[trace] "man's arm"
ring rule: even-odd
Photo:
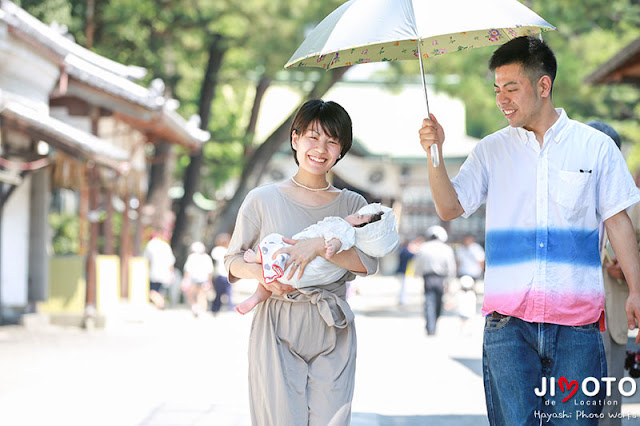
[[[438,215],[444,220],[448,221],[456,218],[462,215],[464,211],[460,203],[456,192],[447,174],[442,155],[442,147],[445,137],[443,129],[432,113],[430,119],[424,119],[423,126],[419,131],[420,137],[420,142],[427,155],[428,159],[429,181],[433,198]],[[430,155],[430,148],[434,143],[438,145],[441,166],[436,168],[432,166]]]
[[[633,227],[626,211],[622,211],[606,220],[605,224],[610,241],[623,272],[628,285],[630,294],[626,303],[625,308],[628,321],[629,329],[635,329],[640,322],[640,257]],[[640,343],[640,332],[636,338],[636,344]]]

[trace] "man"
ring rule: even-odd
[[[399,283],[398,304],[400,306],[406,305],[407,292],[406,285],[406,276],[408,265],[415,254],[412,250],[412,246],[414,246],[413,241],[403,241],[398,250],[398,263],[395,271],[395,275]]]
[[[151,238],[145,247],[144,256],[149,261],[149,300],[159,309],[164,309],[165,305],[165,301],[163,293],[163,288],[168,287],[173,280],[174,274],[174,265],[176,260],[167,239],[161,231],[153,231]]]
[[[446,230],[440,226],[432,226],[427,229],[426,236],[426,240],[419,248],[414,260],[415,270],[415,275],[423,277],[424,283],[425,307],[424,311],[426,324],[426,331],[429,336],[436,335],[436,324],[442,310],[442,301],[445,285],[445,279],[455,277],[455,262],[454,253],[451,247],[446,244],[448,237]]]
[[[185,295],[186,301],[191,307],[193,315],[197,317],[206,311],[207,297],[207,293],[213,289],[212,278],[214,270],[214,266],[212,258],[205,252],[206,248],[201,241],[196,241],[191,244],[190,250],[191,252],[187,258],[184,267],[184,272],[182,286]]]
[[[472,234],[468,234],[463,237],[463,244],[456,251],[456,258],[458,269],[458,276],[461,277],[466,275],[469,276],[475,280],[481,279],[484,268],[485,254],[484,249],[476,242]]]
[[[607,330],[602,332],[604,346],[608,370],[608,377],[615,377],[617,381],[625,377],[625,370],[624,370],[628,337],[627,323],[624,306],[629,294],[629,290],[623,274],[611,247],[607,234],[601,225],[600,244],[605,294],[605,310]],[[613,386],[603,409],[603,416],[600,420],[599,426],[618,426],[622,425],[621,407],[622,399],[618,386]],[[593,121],[586,124],[610,136],[620,150],[621,148],[621,139],[619,134],[609,125],[601,121]],[[636,241],[640,242],[640,204],[636,204],[627,211],[636,231]]]
[[[598,247],[598,224],[603,220],[630,289],[626,307],[628,325],[631,330],[640,319],[640,261],[631,223],[624,209],[640,201],[640,196],[621,154],[611,139],[598,131],[568,118],[564,110],[554,108],[552,101],[552,88],[557,66],[554,54],[544,42],[532,37],[521,37],[504,44],[494,52],[488,66],[495,74],[494,87],[497,105],[511,125],[484,138],[474,149],[454,179],[450,182],[444,167],[429,167],[429,179],[437,211],[444,221],[471,214],[486,201],[486,262],[483,313],[486,317],[483,347],[483,367],[488,417],[492,425],[538,424],[549,419],[570,424],[597,424],[597,419],[583,417],[600,413],[605,384],[600,382],[600,392],[593,396],[584,394],[582,384],[606,376],[606,362],[598,325],[604,310],[604,295]],[[428,156],[433,142],[441,146],[445,139],[444,131],[432,114],[420,131],[420,141]],[[595,386],[592,382],[587,388],[591,392]]]
[[[213,284],[215,292],[215,297],[211,304],[211,309],[214,314],[216,314],[220,311],[222,304],[223,296],[227,298],[226,302],[229,310],[233,310],[233,304],[231,296],[231,286],[228,280],[228,273],[224,263],[224,257],[226,254],[231,236],[227,233],[221,233],[215,237],[215,245],[211,252],[211,257],[213,260],[215,267]]]

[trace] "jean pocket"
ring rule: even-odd
[[[596,322],[595,323],[577,326],[571,326],[572,329],[576,331],[583,332],[599,332],[599,324],[600,323]]]
[[[485,320],[485,331],[495,331],[499,330],[503,328],[508,324],[512,317],[510,316],[505,316],[502,318],[496,318],[491,315],[488,315]]]

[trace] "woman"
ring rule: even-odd
[[[277,281],[265,285],[260,264],[244,262],[243,253],[249,249],[256,250],[259,242],[268,234],[275,233],[290,236],[328,216],[348,216],[367,204],[362,195],[346,190],[339,190],[326,181],[327,172],[350,150],[352,142],[351,120],[346,111],[337,103],[312,100],[305,103],[296,114],[290,130],[290,143],[298,169],[295,176],[284,181],[259,187],[250,192],[241,206],[225,262],[229,271],[229,279],[232,283],[241,278],[255,279],[274,295],[257,307],[252,324],[249,346],[249,372],[251,416],[253,425],[349,425],[355,373],[356,339],[352,312],[345,300],[346,282],[354,278],[354,274],[367,275],[377,271],[377,260],[364,254],[354,247],[333,256],[328,260],[348,270],[339,280],[332,284],[296,290]],[[284,269],[292,265],[288,278],[297,273],[301,277],[307,264],[317,256],[325,257],[324,238],[315,238],[297,241],[285,238],[285,242],[293,245],[275,252],[290,254]]]

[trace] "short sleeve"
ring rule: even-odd
[[[486,200],[488,188],[488,179],[486,171],[486,161],[483,165],[482,156],[482,143],[478,143],[472,151],[461,167],[459,172],[451,181],[460,203],[464,211],[462,216],[466,218],[476,211]]]
[[[240,208],[237,216],[234,230],[226,253],[224,257],[224,262],[228,275],[229,283],[238,282],[238,278],[231,274],[229,266],[235,259],[242,256],[246,250],[256,248],[259,242],[260,230],[259,222],[260,218],[256,206],[256,200],[252,193],[249,193]]]
[[[612,140],[607,137],[607,141],[602,144],[601,153],[598,160],[599,161],[597,185],[596,191],[597,203],[597,212],[601,220],[605,220],[626,209],[640,201],[640,190],[636,187],[635,183],[622,154]]]

